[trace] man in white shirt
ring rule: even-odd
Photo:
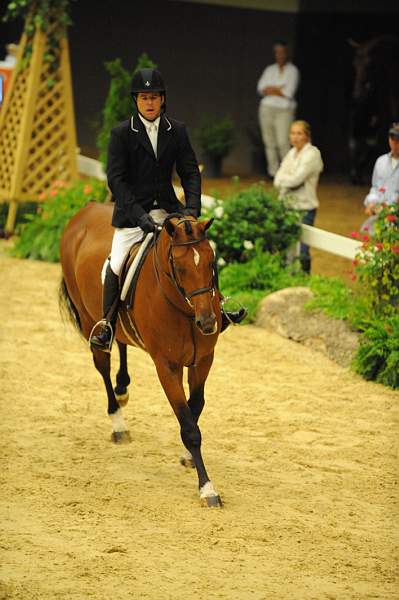
[[[295,95],[299,82],[299,72],[296,66],[288,61],[288,50],[286,42],[278,41],[272,46],[276,62],[265,69],[260,78],[257,85],[257,91],[262,98],[259,107],[259,121],[264,143],[269,175],[273,178],[278,170],[281,161],[290,149],[289,132],[291,124],[294,119],[296,106]]]
[[[390,152],[379,157],[375,164],[372,177],[372,185],[364,201],[366,215],[369,217],[362,226],[362,230],[373,232],[376,215],[381,204],[391,205],[399,202],[399,123],[393,123],[390,128],[388,134],[388,140]]]

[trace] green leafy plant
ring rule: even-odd
[[[300,231],[299,214],[279,200],[275,191],[266,191],[264,186],[260,183],[237,192],[222,202],[217,202],[216,206],[207,213],[215,218],[214,224],[209,230],[209,237],[216,245],[221,264],[233,262],[246,262],[255,256],[259,251],[280,254],[283,263],[286,251],[290,245],[299,239]]]
[[[136,108],[131,96],[131,81],[133,76],[139,69],[146,68],[156,68],[156,64],[150,59],[145,52],[139,58],[136,66],[132,73],[123,67],[121,60],[119,58],[105,63],[105,67],[110,75],[111,79],[109,90],[102,113],[102,123],[101,128],[97,136],[97,148],[99,151],[99,159],[105,167],[107,160],[107,151],[110,132],[113,127],[136,112]]]
[[[249,321],[255,320],[256,314],[260,301],[268,294],[277,290],[298,285],[306,285],[309,277],[301,271],[293,271],[292,266],[288,267],[283,266],[280,256],[262,252],[258,250],[256,256],[244,264],[236,263],[231,263],[222,270],[220,274],[220,286],[223,294],[246,306],[249,314]]]
[[[377,316],[390,316],[398,313],[399,303],[399,204],[389,206],[383,205],[377,217],[374,234],[351,234],[363,242],[354,262],[355,274],[369,300],[372,312]]]
[[[104,202],[108,193],[106,185],[95,179],[90,180],[80,180],[67,187],[62,181],[55,182],[52,188],[46,193],[41,195],[43,202],[39,205],[35,215],[26,215],[27,222],[18,226],[18,236],[11,254],[20,258],[30,258],[53,262],[58,262],[60,258],[59,253],[60,240],[63,229],[75,213],[90,201]]]
[[[373,320],[365,330],[359,349],[353,364],[356,371],[363,377],[368,380],[373,380],[396,389],[399,389],[399,315],[389,317],[385,320]]]
[[[231,150],[234,144],[234,124],[231,118],[227,116],[221,119],[214,117],[206,116],[200,126],[193,132],[200,146],[203,153],[212,157],[219,158],[225,157]]]
[[[44,61],[49,64],[49,76],[47,80],[47,84],[49,88],[53,87],[57,81],[57,72],[60,66],[61,50],[60,42],[65,35],[67,27],[72,24],[69,15],[69,0],[14,0],[8,3],[6,12],[3,20],[7,22],[22,17],[24,20],[24,32],[27,38],[23,56],[18,68],[22,70],[28,66],[33,52],[33,41],[36,31],[40,30],[46,34],[46,46],[44,54]]]
[[[304,307],[308,310],[320,310],[329,316],[336,319],[344,320],[356,330],[362,330],[370,315],[370,311],[369,304],[363,293],[358,290],[349,287],[347,283],[338,277],[328,277],[317,275],[312,275],[309,279],[309,286],[315,297]]]

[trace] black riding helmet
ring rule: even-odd
[[[150,92],[161,93],[164,97],[165,102],[163,107],[165,110],[166,94],[166,89],[164,81],[161,74],[157,69],[149,68],[144,68],[137,71],[132,78],[131,87],[131,93],[135,102],[138,93],[143,92]]]

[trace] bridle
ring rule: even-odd
[[[170,241],[168,252],[168,262],[170,266],[170,272],[164,271],[165,275],[172,281],[181,296],[191,309],[195,309],[191,299],[196,296],[207,293],[211,293],[213,299],[215,295],[215,287],[214,283],[215,279],[214,274],[215,270],[213,266],[212,271],[212,276],[211,283],[209,286],[196,289],[190,292],[186,292],[186,291],[179,281],[176,272],[175,263],[173,257],[173,247],[192,246],[198,244],[206,239],[206,235],[202,235],[199,239],[191,240],[184,242],[176,242]],[[158,237],[154,246],[154,266],[157,276],[158,281],[161,285],[159,274],[159,265],[157,249]],[[180,219],[176,226],[182,225],[185,221],[192,223],[189,219]],[[161,288],[165,296],[170,301],[161,286]]]

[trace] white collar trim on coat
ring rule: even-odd
[[[137,130],[134,126],[134,116],[132,116],[130,120],[131,128],[134,132],[138,133],[138,128]],[[168,124],[167,131],[169,131],[172,129],[172,125],[166,116],[164,114],[164,118],[167,124]],[[139,115],[138,115],[139,117],[141,116]],[[161,118],[159,117],[158,117],[159,119]],[[149,123],[148,120],[147,122]],[[143,122],[144,124],[144,121]]]

